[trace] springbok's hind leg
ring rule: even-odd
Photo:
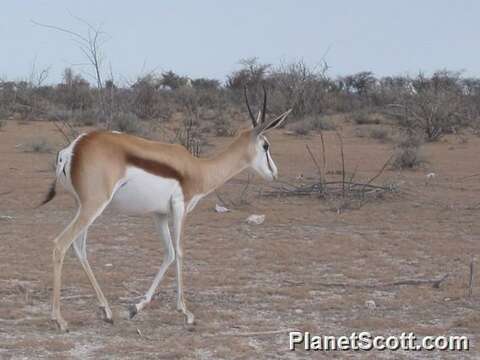
[[[87,256],[86,244],[87,234],[87,229],[85,229],[75,240],[73,244],[75,251],[80,262],[90,282],[96,293],[101,308],[103,312],[103,320],[109,323],[113,323],[112,312],[107,300],[104,295],[93,273],[88,261]]]
[[[139,303],[135,304],[131,304],[129,307],[129,317],[132,318],[147,305],[151,302],[153,296],[167,269],[173,262],[175,258],[175,253],[169,229],[168,224],[168,216],[161,214],[155,214],[155,223],[161,238],[164,244],[165,249],[165,253],[163,262],[160,267],[154,279],[152,284],[146,293],[144,297]]]
[[[61,279],[63,263],[66,252],[76,238],[82,234],[88,227],[101,213],[108,203],[106,200],[103,204],[98,202],[86,204],[80,207],[79,211],[76,217],[54,241],[53,258],[53,283],[52,306],[52,313],[51,317],[62,331],[68,331],[67,323],[63,318],[60,311]]]

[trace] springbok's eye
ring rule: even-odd
[[[263,149],[267,152],[269,148],[269,145],[266,141],[263,145]]]

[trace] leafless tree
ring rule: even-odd
[[[94,26],[85,20],[81,18],[72,15],[72,17],[81,23],[86,27],[86,33],[84,34],[74,31],[70,29],[54,25],[42,23],[32,20],[31,20],[33,24],[60,32],[71,36],[72,41],[75,42],[79,49],[87,60],[87,64],[75,64],[78,65],[87,65],[93,69],[94,74],[87,72],[87,74],[95,80],[98,91],[98,97],[102,111],[105,116],[107,111],[104,96],[102,89],[104,88],[103,69],[103,65],[105,58],[102,51],[102,47],[106,39],[106,33],[102,31],[100,26]]]
[[[31,20],[33,24],[61,32],[70,35],[88,61],[88,64],[93,68],[95,75],[93,76],[99,89],[103,88],[103,84],[102,67],[104,59],[101,49],[101,47],[104,43],[106,34],[101,29],[101,27],[92,25],[83,19],[73,16],[76,19],[87,27],[86,35],[82,35],[81,33],[62,27],[49,24],[46,24]]]

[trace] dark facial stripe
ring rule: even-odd
[[[141,158],[134,155],[128,154],[126,157],[127,164],[140,168],[149,173],[162,177],[175,179],[182,183],[184,179],[183,177],[177,170],[170,166],[153,160]]]
[[[268,167],[271,173],[272,172],[273,174],[273,170],[271,166],[270,159],[268,152],[266,152],[267,164]]]

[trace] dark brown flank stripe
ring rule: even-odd
[[[175,179],[181,183],[184,181],[184,177],[175,169],[168,165],[159,162],[154,160],[147,159],[141,158],[131,154],[126,154],[126,160],[127,164],[140,168],[149,173],[166,178],[170,178]]]

